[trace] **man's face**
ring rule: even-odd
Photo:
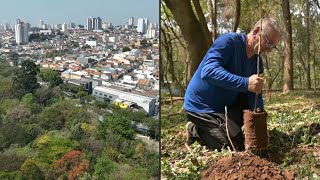
[[[281,38],[279,33],[276,31],[272,29],[270,31],[265,33],[263,32],[261,35],[261,53],[269,53],[275,48],[276,50],[276,46],[279,44],[280,38]],[[257,41],[256,40],[255,50],[258,55],[258,49],[259,43],[258,38],[259,40],[259,33],[257,33],[255,34]]]
[[[278,49],[275,47],[279,44],[280,38],[280,34],[273,30],[272,30],[268,33],[262,33],[261,38],[261,52],[264,53],[269,53],[274,49]]]

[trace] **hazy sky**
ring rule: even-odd
[[[110,22],[116,25],[124,24],[128,23],[128,18],[132,16],[134,19],[134,24],[137,24],[137,19],[141,17],[150,19],[151,23],[159,23],[159,0],[5,0],[1,1],[0,12],[0,26],[4,25],[7,21],[12,25],[18,19],[24,22],[29,22],[33,28],[33,26],[39,26],[41,20],[43,20],[45,24],[59,24],[72,22],[84,25],[86,24],[86,18],[90,16],[102,18],[102,21]]]

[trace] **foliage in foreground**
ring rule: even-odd
[[[115,108],[109,104],[101,103],[88,103],[93,101],[86,95],[83,102],[78,99],[69,99],[62,97],[62,91],[68,89],[55,79],[55,75],[48,72],[41,74],[43,78],[53,85],[48,87],[44,86],[39,87],[35,79],[38,69],[29,62],[25,64],[25,69],[15,73],[15,67],[11,67],[0,60],[0,74],[0,179],[105,179],[106,174],[110,174],[110,179],[130,179],[141,176],[143,180],[159,176],[159,153],[147,148],[145,143],[135,138],[137,134],[131,126],[132,122],[146,122],[150,120],[139,113]],[[32,82],[19,79],[26,71],[32,75]],[[99,116],[103,116],[104,122],[98,120]],[[116,169],[128,173],[117,173]],[[81,91],[81,89],[74,89],[70,89],[76,91]]]

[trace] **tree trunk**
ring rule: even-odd
[[[310,35],[310,10],[309,3],[307,0],[306,4],[307,2],[306,9],[307,7],[306,11],[306,15],[307,21],[306,19],[307,25],[307,38],[306,36],[307,40],[307,73],[306,71],[307,77],[307,89],[310,90],[311,88],[311,81],[310,64]]]
[[[171,105],[173,105],[172,94],[171,86],[170,85],[167,74],[168,74],[169,59],[172,58],[172,50],[171,43],[167,38],[167,36],[164,30],[163,29],[162,27],[161,30],[161,35],[162,39],[161,40],[162,46],[164,50],[165,51],[160,51],[163,53],[165,52],[166,54],[166,62],[165,69],[163,75],[164,73],[164,78],[166,79],[163,79],[167,82],[167,86],[169,91],[170,101],[171,99]],[[171,50],[170,48],[171,46]]]
[[[200,24],[195,15],[192,9],[190,0],[183,0],[185,1],[177,0],[163,0],[172,13],[177,24],[181,28],[181,33],[186,42],[187,50],[189,55],[188,60],[189,58],[188,71],[188,82],[189,82],[209,47],[206,42],[205,38],[210,38],[205,35],[201,29]]]
[[[173,60],[173,50],[172,43],[175,43],[171,41],[173,39],[169,33],[165,33],[167,32],[162,28],[161,28],[163,40],[164,40],[163,46],[166,53],[166,54],[165,58],[166,56],[167,66],[168,71],[171,75],[171,79],[173,83],[177,82],[177,78],[175,74],[175,72]]]
[[[301,75],[302,77],[302,72],[301,67],[297,68],[299,69],[299,83],[301,89],[302,87],[302,80]]]
[[[212,25],[211,28],[213,42],[217,37],[218,36],[217,34],[217,11],[216,0],[208,0],[209,11],[210,15],[211,25]]]
[[[317,86],[316,81],[317,83],[316,78],[316,49],[315,38],[313,38],[313,64],[314,78],[314,91],[316,91]],[[314,34],[315,33],[314,28],[313,30],[314,33],[313,33],[314,35],[316,34]]]
[[[292,27],[291,20],[290,7],[289,0],[282,0],[282,7],[283,15],[285,26],[285,37],[284,39],[285,47],[284,70],[284,77],[283,92],[287,93],[288,92],[292,90],[293,90],[293,57],[292,38]]]
[[[207,23],[204,16],[201,6],[199,2],[199,0],[192,0],[197,14],[200,25],[203,32],[205,36],[206,37],[210,37],[211,35],[207,25]],[[206,43],[207,41],[208,46],[211,46],[212,42],[211,38],[205,38]]]
[[[233,28],[233,32],[236,32],[239,25],[240,20],[241,6],[241,0],[236,0],[235,4],[236,2],[235,15],[235,19]]]

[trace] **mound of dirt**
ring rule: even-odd
[[[229,179],[227,180],[234,179],[266,179],[274,180],[277,179],[285,179],[289,180],[294,179],[294,174],[290,172],[286,172],[282,170],[275,164],[259,157],[255,155],[246,153],[237,153],[230,157],[223,157],[217,161],[205,171],[201,172],[202,179],[206,179],[210,180],[214,179],[216,180],[221,179],[222,180]]]

